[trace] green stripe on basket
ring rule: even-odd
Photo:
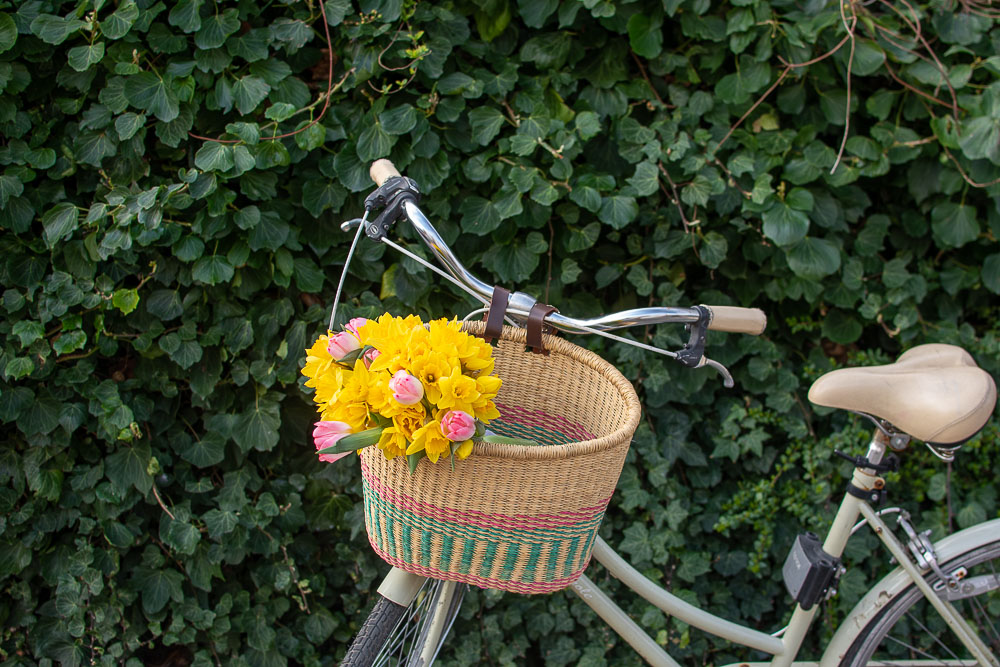
[[[489,578],[494,578],[492,574],[494,561],[498,547],[498,543],[491,540],[486,543],[485,555],[481,567],[481,576]]]
[[[438,569],[450,570],[452,566],[451,562],[454,539],[451,535],[443,535],[440,562],[441,567]]]
[[[565,542],[553,542],[551,545],[551,549],[546,569],[547,578],[555,578],[553,575],[557,570],[561,554],[560,546]]]
[[[524,580],[529,581],[534,581],[536,569],[541,556],[542,546],[537,543],[531,545],[527,562],[524,571]]]
[[[466,538],[463,550],[461,563],[459,565],[458,571],[462,574],[467,574],[470,572],[475,549],[477,543],[476,540]]]
[[[375,537],[376,544],[379,548],[383,548],[380,526],[380,517],[379,513],[373,510],[373,503],[365,502],[365,510],[371,529],[370,534]]]
[[[499,578],[503,580],[510,580],[518,559],[520,552],[520,546],[516,543],[509,543],[507,554],[500,572]]]
[[[577,441],[574,437],[549,429],[512,422],[505,421],[501,418],[490,422],[489,429],[499,435],[535,440],[539,445],[554,445],[565,444]]]
[[[421,531],[420,542],[421,555],[420,565],[429,566],[432,564],[431,546],[431,534],[427,531]]]
[[[565,578],[571,576],[578,568],[575,562],[577,559],[577,555],[580,544],[579,536],[570,540],[569,544],[568,553],[567,551],[563,572],[561,576]]]
[[[405,562],[412,563],[414,562],[411,545],[412,529],[410,523],[403,523],[401,531],[402,557]]]

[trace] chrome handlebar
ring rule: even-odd
[[[572,318],[556,312],[546,317],[546,323],[560,330],[571,332],[584,332],[587,328],[605,331],[634,326],[640,326],[661,323],[696,323],[701,316],[697,308],[669,307],[648,307],[635,309],[588,319]],[[406,215],[415,230],[443,267],[455,278],[487,300],[492,297],[493,288],[476,277],[462,264],[415,202],[406,202],[403,206]],[[507,314],[516,320],[524,321],[537,299],[523,292],[512,292],[508,304]]]

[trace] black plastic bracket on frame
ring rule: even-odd
[[[698,367],[703,363],[707,332],[711,317],[711,312],[705,307],[699,305],[694,307],[699,313],[698,321],[687,325],[690,333],[688,343],[677,353],[676,360],[684,365],[693,368]]]
[[[369,238],[379,241],[384,238],[393,224],[403,215],[403,204],[408,201],[418,203],[420,199],[420,192],[417,183],[408,177],[399,176],[388,179],[365,199],[365,208],[370,212],[382,210],[375,219],[367,222],[365,232]]]

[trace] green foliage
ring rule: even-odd
[[[859,451],[867,425],[848,415],[812,408],[804,397],[812,379],[844,363],[884,363],[910,345],[937,341],[963,345],[993,374],[1000,368],[996,296],[1000,291],[1000,86],[1000,27],[961,4],[915,5],[922,36],[915,35],[909,9],[857,2],[853,44],[835,4],[748,0],[729,5],[687,0],[648,4],[601,0],[450,2],[201,2],[30,0],[0,3],[0,201],[2,295],[0,413],[6,445],[0,453],[0,655],[11,664],[154,663],[173,656],[197,664],[336,665],[371,605],[384,566],[365,542],[357,467],[318,463],[309,433],[316,413],[298,381],[303,349],[321,332],[350,240],[338,223],[360,215],[369,161],[386,155],[420,184],[430,216],[475,272],[584,316],[651,304],[719,303],[760,306],[771,319],[765,338],[712,335],[709,353],[733,369],[739,389],[725,391],[708,369],[689,370],[620,345],[587,341],[638,385],[647,411],[601,533],[650,577],[727,618],[776,630],[789,609],[779,569],[794,534],[829,522],[846,469],[831,450]],[[639,659],[571,594],[526,597],[474,590],[463,608],[442,664],[639,664]],[[888,489],[938,534],[998,515],[996,422],[946,469],[915,446]],[[361,244],[347,283],[343,317],[380,313],[465,314],[473,305],[457,292],[380,246]],[[683,661],[716,664],[749,657],[625,596],[622,605]],[[842,616],[881,569],[863,536],[848,551],[853,566],[825,617]],[[676,348],[684,333],[662,325],[634,334]],[[617,595],[620,586],[596,567],[590,576]],[[409,228],[399,225],[403,243],[423,253]]]

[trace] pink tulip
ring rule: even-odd
[[[441,430],[447,439],[455,442],[469,440],[475,433],[476,429],[475,420],[473,416],[463,411],[455,410],[450,410],[441,420]]]
[[[366,368],[370,368],[371,365],[374,360],[379,357],[381,353],[376,348],[371,348],[363,354],[363,358]]]
[[[419,379],[402,370],[395,373],[389,382],[389,388],[393,393],[393,398],[399,403],[405,405],[412,405],[417,403],[423,398],[424,390],[422,385]]]
[[[357,337],[351,333],[345,331],[336,334],[330,337],[328,343],[327,350],[336,361],[344,358],[350,353],[360,348],[360,343]]]
[[[320,421],[315,423],[313,434],[316,449],[319,450],[332,446],[345,436],[351,433],[351,428],[348,424],[338,421]],[[335,454],[319,454],[319,460],[327,462],[333,462],[350,454],[350,452]]]
[[[350,320],[345,326],[345,330],[354,334],[357,335],[358,329],[368,322],[367,318],[359,317]]]

